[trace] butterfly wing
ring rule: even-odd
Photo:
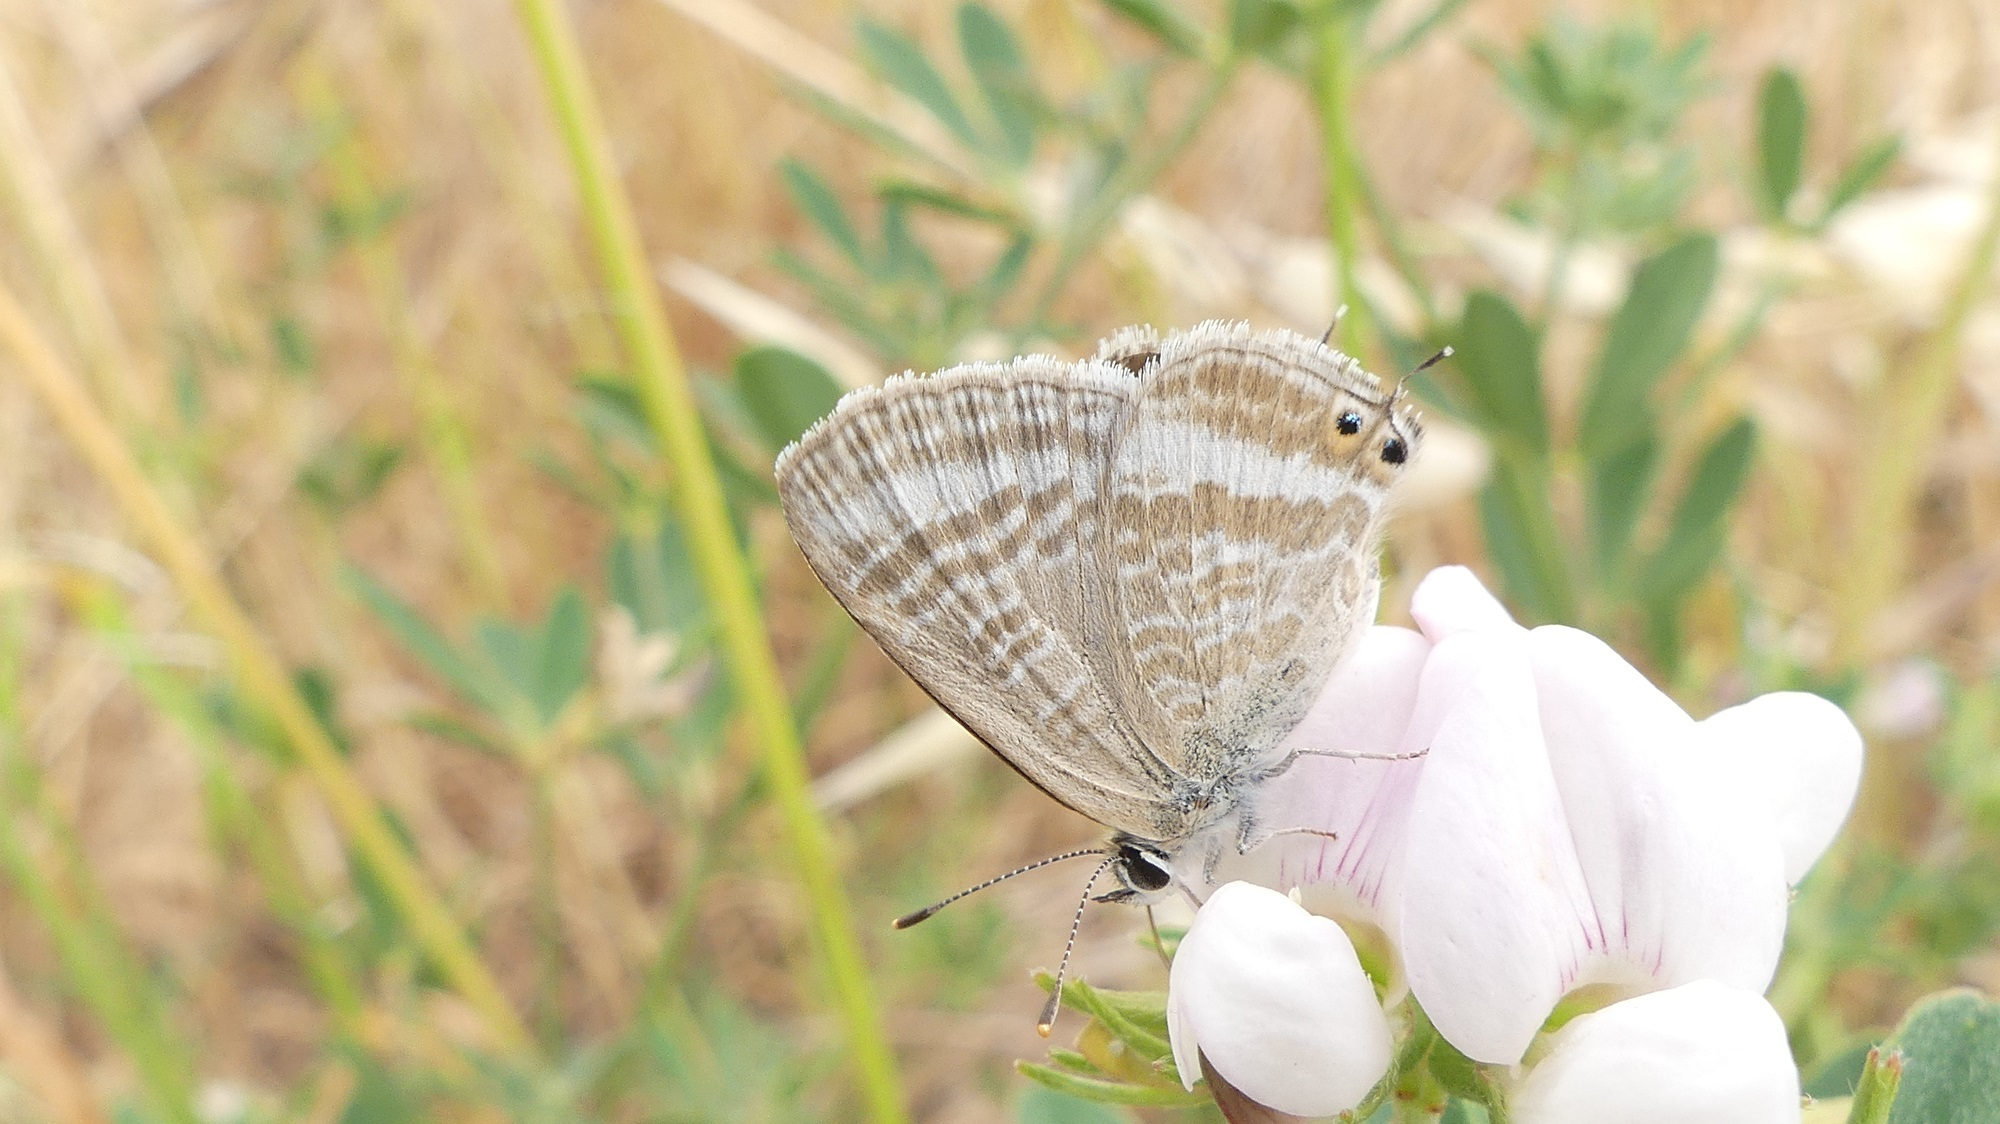
[[[1402,440],[1405,456],[1419,435],[1412,419],[1399,414],[1391,424],[1382,388],[1352,360],[1304,336],[1212,322],[1158,342],[1156,358],[1139,369],[1140,391],[1108,468],[1103,550],[1113,568],[1114,642],[1106,650],[1122,664],[1110,674],[1122,692],[1148,692],[1177,733],[1154,743],[1173,769],[1201,781],[1223,777],[1270,753],[1297,722],[1350,642],[1373,621],[1378,586],[1376,554],[1388,494],[1399,465],[1380,455],[1387,440]],[[1134,341],[1124,341],[1120,354],[1146,354]],[[1355,433],[1344,433],[1339,419],[1348,414]]]
[[[976,364],[928,376],[901,378],[845,396],[835,411],[780,456],[775,475],[792,535],[823,583],[882,648],[943,707],[1018,771],[1063,803],[1111,827],[1155,838],[1175,824],[1159,803],[1172,778],[1107,687],[1098,657],[1112,628],[1098,547],[1098,493],[1112,445],[1133,404],[1140,382],[1125,370],[1100,362],[1072,364],[1035,356],[1004,365]]]

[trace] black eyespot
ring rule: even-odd
[[[1350,411],[1341,415],[1337,420],[1337,430],[1344,435],[1355,435],[1359,430],[1363,421],[1358,413]]]
[[[1392,438],[1384,444],[1381,453],[1381,458],[1386,464],[1399,465],[1406,461],[1408,453],[1407,447],[1401,438]]]

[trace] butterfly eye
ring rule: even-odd
[[[1125,881],[1134,889],[1148,893],[1163,889],[1172,882],[1172,872],[1164,857],[1126,843],[1120,846],[1117,858]]]
[[[1363,421],[1358,413],[1350,411],[1341,415],[1337,420],[1337,430],[1344,435],[1355,435],[1359,430]]]
[[[1384,444],[1381,453],[1381,458],[1386,464],[1399,465],[1406,461],[1408,453],[1407,446],[1401,438],[1392,438]]]

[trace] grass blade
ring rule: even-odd
[[[897,1124],[908,1119],[896,1065],[887,1044],[844,892],[836,877],[826,829],[811,801],[803,750],[751,583],[749,570],[729,521],[722,488],[679,351],[658,294],[629,199],[620,180],[572,24],[560,0],[518,0],[518,7],[572,164],[619,330],[647,413],[677,480],[674,494],[695,566],[720,629],[724,657],[756,740],[764,749],[766,782],[790,837],[792,859],[813,910],[817,946],[844,1025],[846,1042],[872,1117],[882,1124]]]

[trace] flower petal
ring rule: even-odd
[[[1214,891],[1178,947],[1170,972],[1167,1013],[1175,1063],[1190,1089],[1203,1057],[1238,1090],[1273,1109],[1304,1116],[1330,1115],[1356,1106],[1389,1068],[1393,1045],[1388,1021],[1345,933],[1331,920],[1309,914],[1284,894],[1243,882],[1231,882]]]
[[[1480,582],[1470,569],[1462,566],[1446,566],[1431,570],[1412,593],[1410,611],[1425,636],[1436,642],[1461,631],[1519,628],[1501,604]]]
[[[1761,995],[1713,981],[1704,980],[1626,1000],[1573,1020],[1550,1038],[1550,1052],[1525,1074],[1509,1101],[1517,1124],[1766,1124],[1794,1124],[1801,1119],[1799,1075],[1790,1053],[1782,1020]]]
[[[1401,947],[1412,991],[1441,1034],[1476,1061],[1508,1065],[1520,1059],[1550,1010],[1572,981],[1584,951],[1577,917],[1588,905],[1560,800],[1541,737],[1535,690],[1521,630],[1458,633],[1436,646],[1425,672],[1413,734],[1430,727],[1428,757],[1409,812],[1402,890]]]
[[[1590,956],[1570,986],[1595,982],[1656,988],[1708,977],[1758,992],[1770,983],[1782,947],[1789,893],[1775,827],[1741,774],[1715,767],[1700,750],[1704,741],[1689,715],[1601,640],[1573,628],[1538,627],[1528,635],[1544,735],[1577,858],[1588,890],[1587,908],[1578,918]]]
[[[1784,854],[1786,881],[1796,884],[1824,851],[1845,821],[1857,793],[1862,768],[1863,744],[1858,728],[1840,708],[1819,696],[1798,692],[1767,694],[1718,713],[1700,723],[1717,768],[1740,770],[1770,810]]]
[[[1287,772],[1265,784],[1255,797],[1256,834],[1272,833],[1247,856],[1227,855],[1219,867],[1220,877],[1242,879],[1281,889],[1312,885],[1326,892],[1314,894],[1316,911],[1363,920],[1384,928],[1394,912],[1390,874],[1400,850],[1404,817],[1421,760],[1390,761],[1359,758],[1300,757]],[[1423,747],[1407,745],[1420,675],[1432,647],[1418,632],[1379,625],[1363,633],[1351,655],[1336,668],[1302,722],[1280,745],[1284,751],[1307,748],[1385,757]]]

